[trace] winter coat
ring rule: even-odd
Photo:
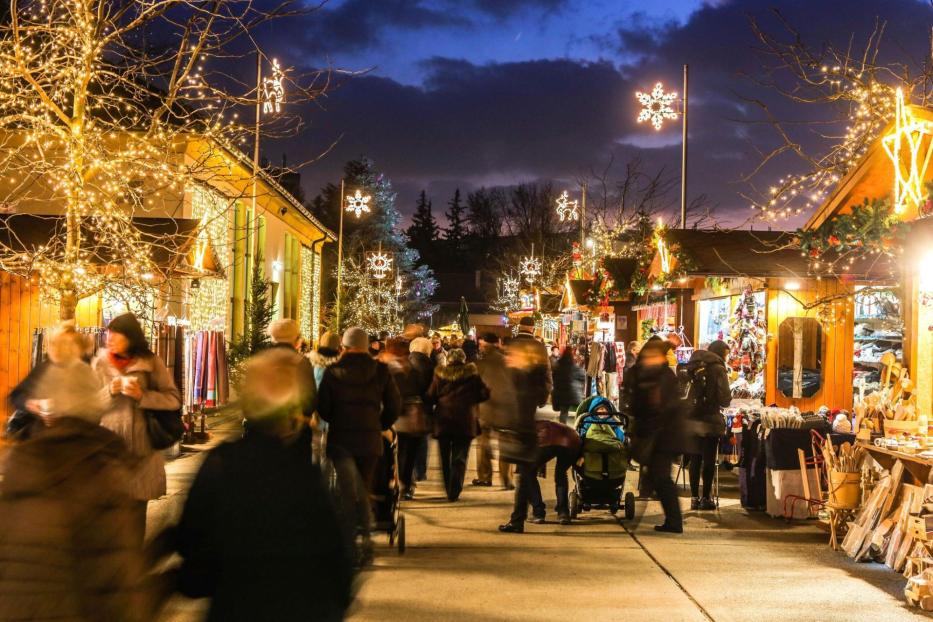
[[[318,351],[311,351],[306,356],[313,368],[313,372],[316,386],[319,389],[325,370],[339,360],[339,354],[332,356],[328,356]]]
[[[542,448],[556,446],[567,448],[578,454],[582,446],[582,441],[580,435],[572,428],[566,425],[552,421],[540,420],[536,422],[537,440],[538,447]]]
[[[397,432],[412,435],[425,435],[429,430],[429,423],[430,415],[427,394],[432,382],[434,369],[430,357],[421,353],[410,353],[409,358],[396,361],[390,365],[402,398],[402,409],[399,417],[394,426]]]
[[[496,348],[491,350],[484,351],[476,365],[483,383],[489,388],[491,398],[479,404],[479,423],[482,428],[493,428],[500,429],[509,427],[509,423],[515,418],[517,411],[517,393],[511,371],[507,366],[505,356],[500,349]]]
[[[143,535],[133,517],[137,503],[132,485],[132,458],[118,435],[91,422],[73,418],[61,418],[29,439],[10,448],[7,456],[5,474],[0,487],[0,620],[48,620],[77,622],[105,620],[136,621],[149,619],[153,608],[142,586],[145,576],[141,547]]]
[[[732,396],[727,372],[724,361],[717,354],[704,350],[696,350],[687,365],[687,370],[690,380],[690,391],[688,395],[688,403],[692,410],[690,414],[690,418],[702,425],[698,430],[700,436],[721,436],[725,434],[725,421],[720,410],[729,406]],[[701,385],[706,391],[701,395]],[[705,382],[699,379],[705,376]]]
[[[555,410],[575,410],[583,399],[583,393],[585,382],[585,373],[582,367],[575,364],[572,359],[562,357],[553,369],[553,380],[552,405]]]
[[[647,368],[637,364],[630,372],[630,381],[625,388],[627,395],[626,401],[634,427],[632,435],[638,444],[649,442],[653,444],[652,453],[660,452],[677,454],[685,451],[686,442],[684,435],[683,405],[679,395],[677,379],[673,371],[667,365],[663,366]]]
[[[603,370],[603,354],[604,348],[601,343],[594,341],[590,344],[589,357],[587,363],[586,374],[591,377],[598,377]]]
[[[298,352],[293,346],[285,343],[277,343],[270,347],[293,352],[295,361],[297,368],[298,380],[301,385],[302,401],[301,413],[309,420],[315,412],[317,397],[317,385],[315,378],[314,367],[307,357]]]
[[[397,419],[401,410],[401,396],[387,365],[374,359],[365,353],[345,353],[340,360],[325,371],[318,394],[318,413],[321,419],[328,423],[328,445],[341,448],[355,456],[382,456],[383,446],[381,438],[382,431],[389,429]]]
[[[142,500],[156,499],[166,493],[165,463],[162,451],[153,449],[149,437],[144,409],[161,410],[177,410],[181,408],[181,397],[172,377],[164,363],[154,355],[135,359],[123,374],[109,362],[106,350],[102,350],[94,360],[92,366],[102,384],[101,393],[109,401],[110,407],[101,421],[101,425],[113,431],[124,440],[130,452],[137,460],[133,480],[135,498]],[[139,402],[121,394],[110,396],[110,381],[122,375],[136,377],[144,394]]]
[[[536,446],[535,414],[538,408],[546,403],[552,388],[552,376],[546,347],[529,333],[520,333],[508,343],[508,359],[514,385],[516,389],[518,407],[514,416],[508,418],[503,427],[509,434],[503,435],[500,431],[500,453],[510,460],[525,461],[533,459]]]
[[[209,452],[190,489],[176,533],[176,546],[183,560],[179,575],[179,589],[189,597],[212,597],[207,621],[222,622],[273,620],[280,622],[315,620],[340,621],[351,600],[352,566],[331,496],[318,467],[311,460],[304,436],[290,442],[256,429],[246,437],[220,445]]]
[[[472,438],[478,434],[478,405],[489,399],[490,391],[483,382],[474,363],[450,364],[436,369],[433,381],[427,393],[428,401],[434,405],[435,435],[439,437],[449,437]]]
[[[604,346],[603,363],[603,371],[606,373],[617,373],[617,357],[614,343],[610,342]]]

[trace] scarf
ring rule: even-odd
[[[132,357],[127,357],[120,355],[108,350],[108,359],[112,366],[118,370],[121,375],[126,373],[126,369],[136,360]]]

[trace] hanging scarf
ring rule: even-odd
[[[136,360],[132,357],[128,357],[120,355],[108,350],[107,356],[111,365],[119,371],[121,375],[126,373],[127,368]]]

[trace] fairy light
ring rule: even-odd
[[[580,217],[577,200],[570,200],[568,192],[565,189],[556,201],[557,207],[557,213],[561,222],[573,220],[574,221],[578,221]]]
[[[272,59],[271,64],[272,69],[271,76],[262,78],[262,87],[263,114],[281,113],[281,107],[285,102],[284,79],[284,73],[281,69],[277,59]]]
[[[903,91],[898,87],[896,96],[895,129],[882,139],[882,145],[891,161],[894,172],[894,181],[893,196],[895,213],[901,214],[909,204],[918,205],[925,199],[924,186],[925,174],[933,154],[933,140],[927,141],[926,151],[920,151],[925,138],[933,135],[929,123],[915,119],[905,104]]]
[[[372,272],[373,278],[378,279],[384,279],[392,269],[393,259],[389,254],[380,250],[368,254],[366,260],[368,265],[368,269]]]
[[[300,252],[300,320],[299,324],[301,333],[309,341],[315,339],[314,330],[317,325],[314,316],[314,302],[319,292],[315,287],[315,278],[316,274],[315,263],[315,255],[309,247],[302,245]]]
[[[347,197],[346,200],[346,212],[353,212],[355,217],[359,218],[363,212],[368,213],[371,211],[369,204],[371,197],[368,195],[363,195],[361,190],[357,189],[354,194]]]
[[[646,121],[650,121],[656,130],[662,130],[664,119],[676,119],[678,116],[677,112],[673,110],[672,104],[677,98],[677,92],[665,93],[662,82],[657,82],[650,93],[636,92],[635,96],[643,107],[637,117],[637,122],[641,123]]]
[[[519,265],[519,272],[529,283],[533,283],[537,277],[541,274],[542,268],[541,260],[532,255],[522,258]]]

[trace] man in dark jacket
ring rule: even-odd
[[[506,360],[511,371],[516,389],[518,406],[515,416],[504,426],[505,430],[500,436],[500,451],[516,464],[517,482],[513,512],[509,521],[499,527],[500,531],[510,533],[523,533],[532,491],[532,482],[535,477],[536,438],[535,415],[538,408],[546,403],[552,388],[552,377],[546,345],[534,338],[534,320],[528,316],[520,319],[519,334],[508,343]]]
[[[236,441],[225,443],[210,451],[189,492],[174,539],[183,562],[179,572],[179,589],[188,596],[212,598],[207,621],[230,622],[260,620],[295,621],[314,620],[341,621],[352,599],[353,567],[340,522],[322,473],[312,461],[297,432],[301,425],[299,379],[287,354],[275,348],[258,354],[246,367],[242,397],[243,411],[250,424],[250,434]]]
[[[555,508],[560,524],[568,526],[571,522],[569,504],[569,485],[567,472],[580,455],[582,444],[580,436],[573,428],[553,421],[536,421],[538,449],[535,464],[535,470],[543,469],[549,461],[555,460],[555,484],[556,504]],[[545,520],[545,505],[542,498],[540,486],[536,478],[532,480],[530,500],[533,513],[532,522],[540,524]]]
[[[338,480],[344,480],[345,490],[353,488],[353,479],[358,478],[360,486],[356,495],[343,495],[341,501],[347,504],[346,511],[350,511],[350,504],[354,505],[360,531],[367,537],[370,520],[370,503],[367,496],[372,494],[374,477],[383,448],[382,432],[390,428],[399,416],[401,409],[400,393],[387,365],[372,358],[369,353],[369,339],[366,331],[353,326],[344,333],[342,343],[345,348],[340,360],[325,371],[318,394],[318,414],[328,425],[327,450],[338,473]]]
[[[493,436],[498,434],[497,430],[504,428],[514,415],[517,407],[516,389],[504,355],[499,345],[499,337],[494,333],[488,333],[483,336],[481,343],[481,358],[476,364],[484,384],[490,389],[490,399],[480,404],[479,409],[480,433],[476,457],[477,478],[471,483],[475,486],[492,486],[493,472]],[[512,482],[513,464],[506,459],[500,448],[498,459],[499,476],[503,489],[515,490]]]
[[[697,453],[689,456],[689,473],[692,496],[691,509],[714,510],[716,505],[711,498],[712,485],[715,473],[717,449],[725,430],[722,408],[728,407],[731,401],[731,393],[725,361],[729,348],[723,341],[715,341],[705,350],[698,350],[694,352],[687,366],[687,370],[690,380],[690,391],[688,397],[696,438],[694,443]],[[700,478],[702,472],[702,493],[700,497]]]

